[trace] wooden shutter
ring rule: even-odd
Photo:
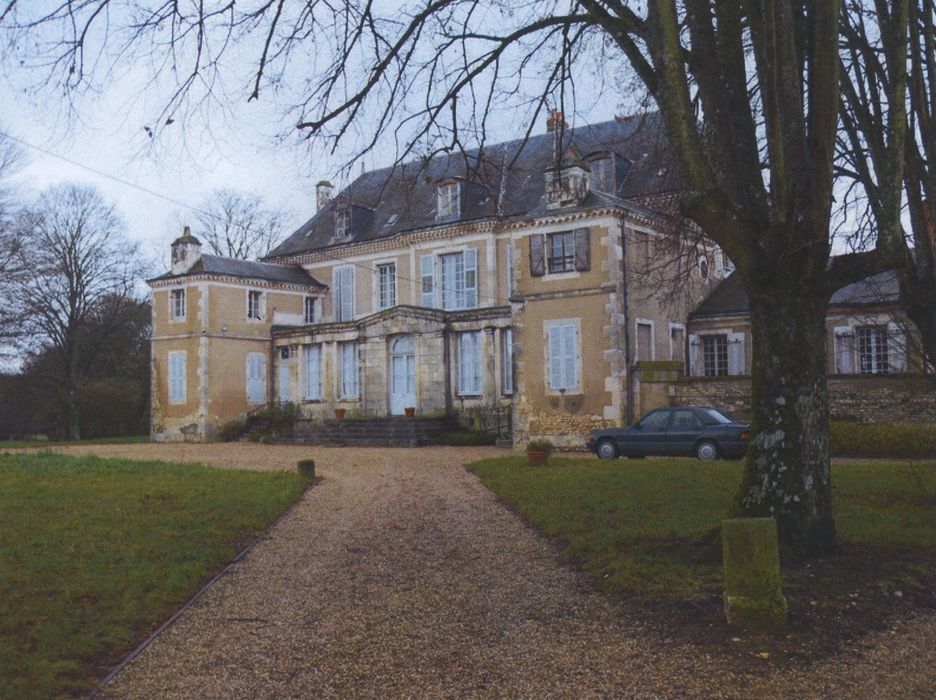
[[[841,374],[851,374],[855,373],[854,362],[855,355],[854,350],[854,329],[849,326],[839,326],[834,328],[834,340],[835,372]]]
[[[559,326],[550,326],[548,333],[548,338],[549,388],[555,390],[561,388],[562,384],[562,364],[561,360],[562,346],[562,328]]]
[[[889,371],[895,373],[903,373],[907,371],[907,347],[906,336],[902,329],[894,322],[887,323],[887,354]]]
[[[420,259],[421,271],[421,305],[425,307],[431,308],[435,307],[434,300],[434,255],[430,254],[426,255],[422,255]]]
[[[262,403],[265,399],[265,358],[262,354],[256,353],[251,353],[247,355],[247,368],[246,389],[248,401],[252,403]]]
[[[508,238],[506,248],[506,294],[509,299],[513,294],[513,243]]]
[[[175,351],[168,354],[169,364],[169,381],[170,403],[185,403],[186,399],[186,353],[183,351]]]
[[[536,277],[544,276],[546,268],[545,251],[545,234],[534,234],[529,237],[530,259],[530,270],[531,276]]]
[[[467,248],[464,253],[464,303],[463,308],[476,308],[478,305],[477,276],[477,249],[473,248]]]
[[[563,333],[563,386],[567,388],[577,387],[579,382],[578,373],[579,360],[578,353],[577,330],[575,326],[570,325],[562,327]]]
[[[700,352],[701,342],[699,336],[694,334],[689,334],[689,359],[688,376],[701,376],[703,373],[701,365],[701,357],[702,353]]]
[[[729,333],[727,338],[728,346],[728,374],[734,376],[745,374],[745,338],[744,333]]]
[[[588,228],[580,228],[574,230],[574,269],[577,271],[588,271],[590,268],[590,237]]]

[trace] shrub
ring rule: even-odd
[[[830,450],[833,456],[849,457],[914,458],[925,457],[936,458],[936,425],[912,424],[888,424],[884,423],[866,424],[847,422],[830,422]]]
[[[526,450],[528,452],[543,452],[548,455],[554,453],[555,447],[549,440],[534,440],[527,443]]]
[[[440,444],[450,446],[472,446],[491,445],[496,444],[496,435],[490,433],[478,432],[465,432],[454,432],[443,434],[439,439]]]
[[[291,434],[294,430],[295,423],[301,416],[300,409],[296,404],[288,403],[274,403],[251,415],[247,420],[248,428],[251,434],[264,434],[273,436]]]
[[[230,442],[238,440],[246,431],[246,421],[242,420],[233,420],[223,425],[219,431],[218,438],[223,442]]]

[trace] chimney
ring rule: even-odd
[[[201,244],[199,240],[192,235],[189,226],[184,226],[183,231],[183,235],[175,240],[171,246],[171,271],[172,275],[181,275],[191,270],[199,261],[201,257]]]
[[[333,184],[326,180],[322,180],[317,183],[316,188],[317,210],[320,211],[332,200]]]

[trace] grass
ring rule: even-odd
[[[151,441],[149,435],[141,435],[139,436],[129,436],[97,438],[67,441],[51,441],[44,439],[20,440],[0,440],[0,451],[7,449],[34,448],[44,448],[56,446],[83,445],[126,444],[147,443]]]
[[[597,461],[593,458],[553,458],[547,467],[529,467],[524,456],[483,460],[470,466],[483,483],[528,521],[558,542],[566,556],[586,570],[603,588],[650,601],[710,602],[721,590],[720,522],[726,515],[741,477],[741,462],[704,463],[683,459]],[[833,472],[836,523],[844,548],[872,553],[874,562],[889,558],[890,564],[869,573],[883,577],[912,576],[919,580],[936,576],[936,463],[881,462],[835,465]]]
[[[304,481],[298,474],[219,470],[201,466],[66,456],[43,452],[0,456],[0,679],[0,697],[43,697],[84,694],[155,627],[164,620],[303,492]]]

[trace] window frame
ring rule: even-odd
[[[607,194],[613,194],[616,192],[615,159],[613,155],[607,155],[593,158],[589,164],[591,178],[591,186],[593,190]]]
[[[437,199],[436,203],[437,211],[437,219],[442,220],[458,219],[460,216],[460,183],[456,181],[442,183],[437,186]]]
[[[547,392],[552,394],[581,393],[583,389],[583,384],[580,319],[557,319],[544,322],[545,378]],[[559,355],[554,357],[553,334],[554,330],[558,333]],[[558,372],[558,383],[554,383],[554,370]],[[572,369],[572,377],[568,377],[570,365]],[[571,340],[563,335],[571,333]],[[571,355],[567,352],[571,347]]]
[[[187,402],[187,350],[177,350],[167,352],[168,373],[168,385],[167,397],[169,405],[185,405]],[[174,364],[174,358],[181,358],[181,396],[174,393],[174,388],[177,382],[173,370]]]
[[[263,290],[247,289],[247,308],[246,312],[248,321],[256,322],[263,321],[265,314],[265,296]],[[252,315],[253,298],[257,299],[256,308],[256,315]]]
[[[375,310],[380,311],[392,308],[397,305],[397,266],[396,261],[386,261],[375,264]],[[390,282],[385,287],[385,271],[390,270],[388,275]]]
[[[345,239],[349,237],[351,232],[351,209],[347,206],[340,206],[336,208],[334,216],[334,238],[339,239]]]
[[[355,317],[355,274],[353,265],[336,266],[333,270],[333,286],[334,290],[333,299],[333,314],[335,322],[342,322],[353,321]],[[341,288],[341,284],[338,279],[339,273],[348,275],[349,279],[348,285],[350,300],[348,304],[349,310],[349,314],[346,319],[342,311],[344,297]]]
[[[267,358],[266,354],[258,352],[247,352],[245,360],[245,389],[246,401],[248,405],[260,405],[266,403],[267,391]],[[259,362],[261,370],[259,378],[253,380],[260,382],[259,398],[254,398],[251,392],[251,362],[253,358],[259,358]]]
[[[170,289],[169,296],[169,316],[171,321],[180,321],[185,320],[186,316],[187,304],[185,286],[178,288]],[[181,312],[178,311],[179,302],[181,302]]]
[[[305,325],[310,325],[316,323],[316,318],[318,314],[316,312],[316,297],[312,296],[305,296],[303,303],[303,317]]]
[[[700,348],[702,355],[701,362],[702,376],[711,377],[731,376],[729,369],[729,333],[708,333],[700,336]],[[709,358],[712,358],[711,371],[709,371]],[[710,351],[708,345],[718,346]]]
[[[575,238],[573,230],[546,233],[546,273],[552,275],[575,272]],[[562,255],[558,256],[554,255],[555,251],[555,242],[561,240],[561,249]]]
[[[483,357],[482,347],[483,343],[483,331],[479,330],[459,332],[457,338],[457,357],[458,361],[457,388],[456,396],[465,397],[479,397],[484,395]],[[466,362],[467,358],[471,362]]]
[[[358,341],[341,341],[337,343],[339,372],[338,373],[338,390],[337,395],[339,401],[356,401],[360,399],[360,363]]]
[[[304,400],[309,401],[322,401],[324,398],[322,367],[323,343],[313,343],[305,346],[305,370],[306,374],[304,392]],[[314,373],[312,370],[312,363],[311,359],[313,349],[317,350],[317,361]],[[312,391],[313,385],[312,377],[317,377],[317,393]]]
[[[514,392],[513,351],[512,327],[502,328],[500,337],[501,341],[501,391],[504,396],[512,396]]]
[[[855,326],[854,332],[855,338],[855,347],[858,375],[879,375],[892,373],[891,366],[890,330],[887,324],[864,324]]]

